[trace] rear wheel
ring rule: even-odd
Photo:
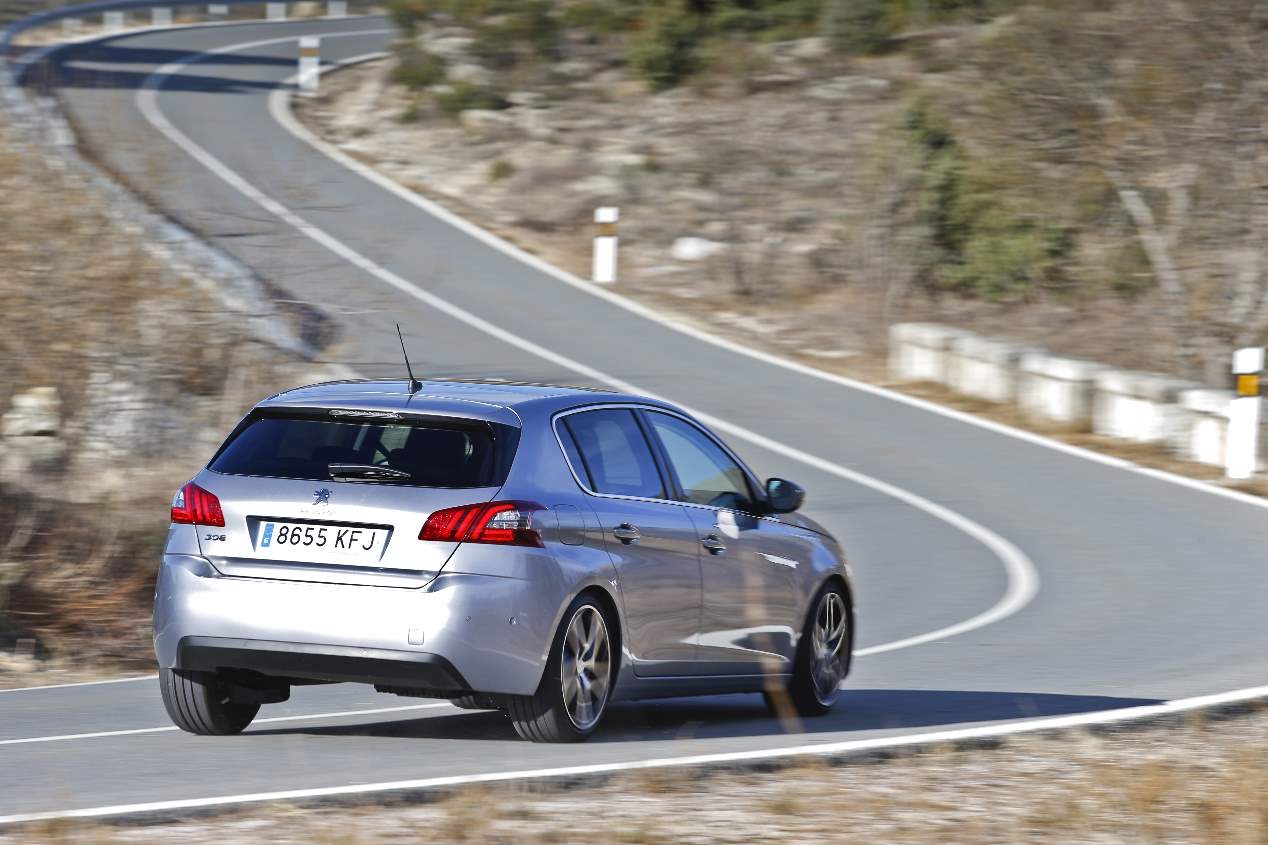
[[[533,696],[512,696],[507,699],[507,711],[518,734],[524,739],[541,742],[565,742],[585,739],[596,729],[605,711],[614,679],[615,661],[615,644],[610,632],[610,621],[602,607],[591,596],[582,595],[569,607],[556,634],[542,680]]]
[[[197,735],[230,735],[239,733],[247,727],[259,711],[260,704],[233,700],[229,695],[228,684],[215,673],[168,669],[161,669],[159,678],[163,703],[174,724],[183,730]]]
[[[816,716],[826,714],[836,702],[840,692],[839,685],[845,677],[852,646],[852,634],[844,591],[836,583],[829,583],[820,591],[798,647],[793,675],[789,687],[789,697],[797,713],[802,716]]]

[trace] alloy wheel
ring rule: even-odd
[[[829,706],[834,702],[839,692],[839,685],[845,673],[843,656],[849,646],[849,633],[848,618],[843,598],[838,592],[830,590],[823,595],[816,610],[812,633],[812,677],[815,695],[821,704]]]
[[[610,686],[611,659],[609,635],[601,612],[595,606],[586,604],[577,610],[570,621],[562,645],[561,676],[564,705],[570,719],[579,731],[588,731],[597,723],[605,708]]]

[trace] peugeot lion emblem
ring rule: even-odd
[[[321,488],[313,491],[314,499],[313,505],[329,505],[331,490],[327,488]]]

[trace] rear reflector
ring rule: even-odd
[[[224,517],[218,497],[193,483],[189,482],[178,491],[173,500],[171,510],[171,522],[179,524],[192,524],[217,527],[225,527]]]
[[[429,516],[419,534],[419,540],[426,540],[543,547],[542,536],[533,523],[533,511],[546,510],[542,505],[530,502],[501,501],[448,508],[436,511]]]

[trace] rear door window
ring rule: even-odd
[[[575,443],[585,474],[593,491],[599,493],[659,499],[666,498],[664,486],[649,445],[632,411],[625,409],[602,409],[568,415],[563,420]]]
[[[219,452],[208,468],[225,474],[318,480],[331,479],[330,464],[348,464],[388,468],[409,474],[393,482],[425,487],[466,488],[499,486],[504,480],[510,463],[507,449],[514,450],[514,436],[510,428],[472,421],[471,426],[451,427],[432,423],[343,421],[314,417],[286,417],[264,416],[249,421]]]

